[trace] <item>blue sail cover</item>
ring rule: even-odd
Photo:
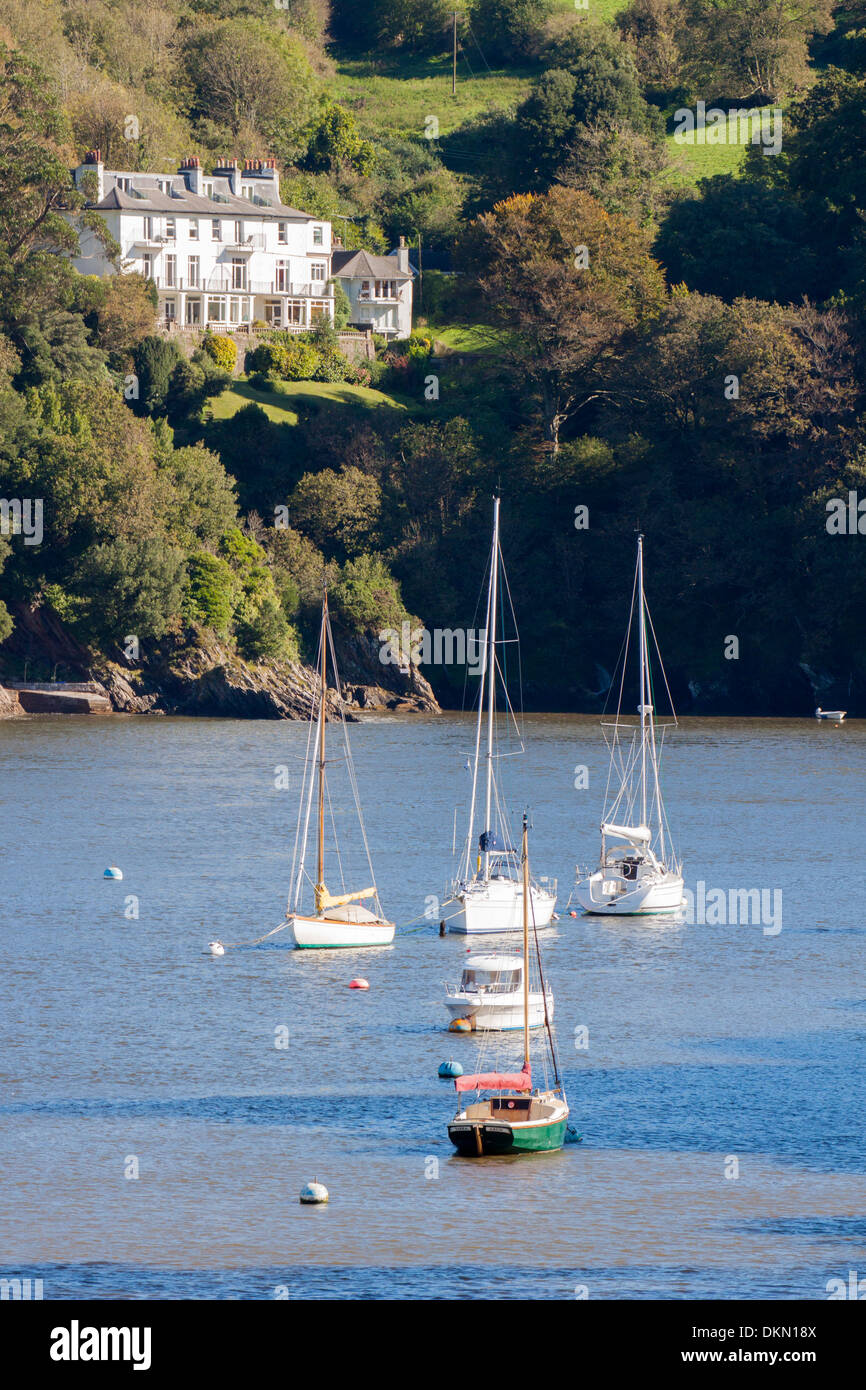
[[[498,836],[492,831],[488,830],[481,833],[479,840],[479,849],[483,852],[500,851],[505,848],[500,842]]]

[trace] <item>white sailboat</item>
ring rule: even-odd
[[[292,890],[286,916],[298,948],[325,948],[386,946],[393,941],[396,926],[384,918],[375,884],[342,708],[341,713],[346,768],[358,818],[371,886],[356,890],[332,894],[325,885],[326,720],[327,688],[327,659],[330,652],[336,690],[340,689],[328,610],[327,592],[323,599],[317,699],[311,712],[304,777],[300,801],[292,869]],[[314,882],[305,868],[314,790],[317,794],[317,868]],[[313,900],[313,912],[303,910],[304,895],[311,888]]]
[[[648,652],[647,624],[658,652],[644,592],[643,537],[638,535],[637,560],[629,624],[625,642],[616,720],[602,725],[611,754],[607,793],[601,829],[601,854],[596,870],[577,871],[575,894],[584,912],[592,914],[643,915],[677,912],[684,906],[682,868],[673,850],[660,787],[660,762],[666,724],[657,722],[653,701],[652,676]],[[639,681],[638,725],[622,719],[623,693],[631,633],[636,619],[638,635]]]
[[[451,932],[460,934],[518,932],[522,930],[522,893],[519,857],[510,837],[507,819],[502,808],[494,770],[497,687],[497,673],[502,674],[497,657],[497,614],[500,566],[499,521],[500,498],[494,498],[494,522],[487,601],[484,662],[480,682],[468,833],[457,876],[447,891],[443,913]],[[530,910],[535,927],[549,925],[556,905],[556,880],[541,879],[530,883]],[[476,810],[482,761],[484,765],[484,794],[483,827],[475,846]],[[515,717],[502,681],[507,719]],[[486,748],[482,751],[482,731],[486,722]]]

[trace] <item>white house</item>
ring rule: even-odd
[[[333,274],[347,293],[351,306],[350,326],[359,329],[369,329],[388,338],[407,338],[412,330],[413,272],[409,263],[409,251],[402,236],[397,250],[389,256],[374,255],[364,250],[352,251],[336,246],[333,253]]]
[[[323,317],[333,319],[331,224],[280,202],[279,177],[274,159],[245,160],[243,170],[236,159],[223,159],[210,175],[203,174],[198,157],[184,159],[177,174],[163,175],[105,170],[99,150],[93,150],[73,173],[77,187],[87,175],[95,175],[95,198],[87,205],[102,215],[121,250],[121,269],[140,272],[155,281],[159,296],[159,317],[164,326],[208,326],[230,331],[260,320],[273,326],[302,332]],[[81,273],[102,275],[115,273],[96,235],[85,229],[80,234],[80,252],[73,262]]]

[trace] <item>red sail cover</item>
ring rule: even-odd
[[[495,1072],[461,1076],[455,1079],[455,1087],[457,1092],[481,1089],[525,1091],[531,1089],[531,1070],[526,1064],[520,1073],[499,1073]]]

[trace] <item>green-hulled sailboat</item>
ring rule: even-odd
[[[529,1005],[529,925],[530,905],[527,819],[524,815],[521,858],[523,890],[524,1063],[520,1072],[485,1072],[458,1077],[455,1082],[457,1093],[476,1092],[478,1099],[464,1105],[448,1126],[449,1137],[461,1156],[478,1157],[530,1152],[549,1152],[561,1149],[565,1141],[569,1110],[559,1072],[551,1024],[547,1011],[547,992],[541,979],[542,996],[545,1000],[545,1036],[553,1071],[554,1084],[549,1090],[533,1089],[530,1050]],[[540,972],[541,966],[537,935],[533,931]],[[489,1098],[482,1098],[481,1092],[490,1092]]]

